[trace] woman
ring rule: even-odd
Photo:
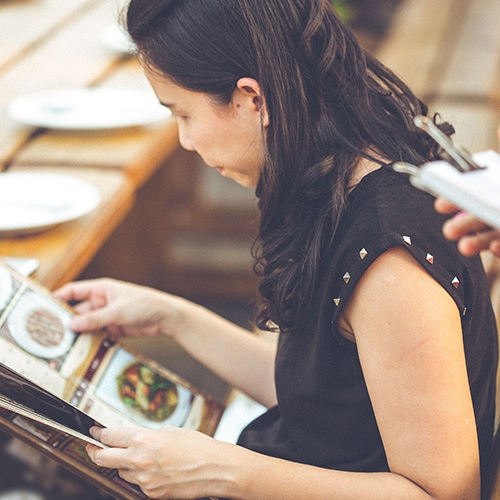
[[[442,217],[434,211],[432,197],[412,189],[406,179],[385,167],[396,160],[417,164],[437,158],[433,145],[411,125],[413,116],[427,111],[400,80],[359,46],[349,29],[342,24],[327,0],[131,0],[127,16],[127,29],[137,45],[144,70],[159,99],[177,117],[181,146],[199,153],[207,165],[245,186],[256,188],[261,216],[256,269],[261,276],[258,327],[280,330],[278,347],[268,343],[189,301],[160,292],[105,279],[69,284],[56,293],[63,300],[80,301],[79,313],[71,325],[78,332],[104,327],[113,335],[167,335],[229,382],[270,408],[243,431],[237,446],[219,442],[198,433],[181,429],[93,429],[94,436],[112,448],[103,450],[88,446],[89,456],[100,466],[118,468],[123,478],[138,485],[152,498],[195,498],[210,495],[235,499],[480,499],[481,472],[485,476],[493,428],[497,338],[481,261],[463,258],[441,234]]]

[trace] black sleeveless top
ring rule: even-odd
[[[398,245],[405,247],[453,298],[462,314],[462,326],[468,373],[478,431],[482,473],[487,466],[494,426],[496,372],[498,352],[496,327],[485,276],[479,257],[465,258],[457,250],[455,245],[442,236],[441,228],[445,218],[434,210],[432,197],[413,188],[405,177],[383,168],[366,175],[348,197],[348,205],[325,263],[321,283],[315,293],[306,331],[280,335],[275,374],[278,404],[253,422],[242,432],[238,444],[258,452],[292,461],[338,470],[365,472],[389,471],[386,456],[366,387],[355,344],[342,336],[336,327],[338,315],[360,278],[374,260],[387,250]]]

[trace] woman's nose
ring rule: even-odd
[[[189,151],[195,151],[194,143],[193,143],[188,134],[187,134],[182,126],[179,126],[178,131],[180,146]]]

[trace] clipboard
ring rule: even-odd
[[[463,210],[471,214],[500,231],[500,155],[493,151],[486,151],[473,155],[474,159],[484,168],[467,172],[461,172],[448,162],[442,161],[430,162],[417,168],[417,171],[410,175],[410,182],[416,187],[436,196],[441,196]]]
[[[443,148],[450,158],[450,162],[442,160],[430,162],[417,166],[406,163],[394,163],[391,167],[396,172],[408,174],[412,185],[433,195],[443,197],[460,209],[469,213],[483,221],[492,227],[500,230],[500,154],[490,150],[470,155],[460,147],[455,145],[426,117],[415,117],[415,124],[430,134]]]

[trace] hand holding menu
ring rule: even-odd
[[[94,425],[120,427],[140,426],[156,429],[169,425],[197,430],[213,436],[224,412],[225,406],[166,369],[122,345],[111,342],[103,333],[79,334],[72,332],[68,326],[73,313],[69,307],[57,301],[37,283],[20,275],[0,262],[0,426],[20,437],[57,462],[93,483],[116,498],[134,500],[145,497],[138,488],[122,480],[116,471],[99,468],[90,461],[85,451],[85,442],[104,446],[93,440],[88,430]]]

